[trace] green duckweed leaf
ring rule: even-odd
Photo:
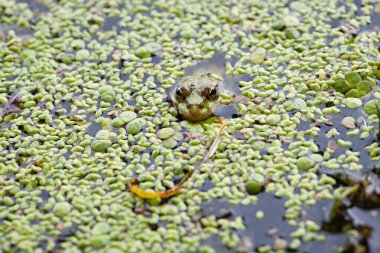
[[[360,75],[358,73],[354,72],[350,72],[346,74],[345,78],[348,83],[349,83],[352,88],[356,86],[356,84],[360,82],[361,80],[362,82],[362,79]]]

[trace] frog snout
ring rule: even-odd
[[[194,106],[198,107],[202,105],[203,103],[203,98],[196,92],[194,92],[190,94],[191,95],[186,98],[186,99],[188,106],[192,107]]]

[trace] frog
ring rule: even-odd
[[[204,120],[215,115],[216,108],[219,106],[222,99],[221,94],[226,91],[223,84],[217,77],[211,73],[206,73],[204,74],[198,74],[187,76],[175,84],[173,86],[170,92],[170,99],[173,105],[184,119],[194,122]]]

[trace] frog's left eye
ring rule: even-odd
[[[218,90],[217,86],[215,86],[211,88],[208,93],[207,97],[210,99],[216,99],[218,96]]]
[[[184,99],[184,95],[182,89],[178,88],[177,88],[175,92],[176,97],[179,99]]]

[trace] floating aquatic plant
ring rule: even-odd
[[[371,84],[368,80],[363,80],[359,73],[355,72],[349,72],[345,75],[345,79],[337,79],[333,85],[334,89],[338,92],[344,94],[346,98],[351,97],[355,98],[359,98],[367,94],[371,91]]]
[[[373,141],[378,122],[376,102],[367,102],[378,97],[379,61],[376,1],[256,1],[162,1],[117,1],[93,0],[60,1],[43,0],[37,1],[0,1],[0,252],[202,252],[261,252],[306,251],[323,246],[326,251],[344,251],[379,252],[375,244],[377,232],[363,227],[377,228],[378,217],[373,206],[360,206],[352,211],[345,207],[352,195],[370,193],[370,198],[378,198],[376,193],[378,174],[368,176],[368,167],[379,161],[379,142]],[[181,78],[197,70],[208,71],[208,67],[219,74],[246,100],[237,103],[236,110],[223,132],[223,138],[216,138],[212,147],[207,147],[221,126],[210,121],[195,123],[184,121],[167,100],[168,89]],[[345,210],[329,223],[336,228],[337,221],[365,212],[372,223],[366,221],[364,226],[344,222],[335,232],[338,239],[331,243],[330,227],[323,224],[333,203],[339,201]],[[354,175],[361,191],[352,192],[354,185],[345,185],[335,174]],[[161,201],[153,199],[145,201],[135,195],[143,197],[171,197]],[[222,104],[228,104],[232,97],[222,96]],[[354,198],[348,205],[354,206],[362,198]],[[188,180],[178,186],[181,177]],[[201,161],[206,153],[210,159]],[[372,178],[374,184],[366,184]]]

